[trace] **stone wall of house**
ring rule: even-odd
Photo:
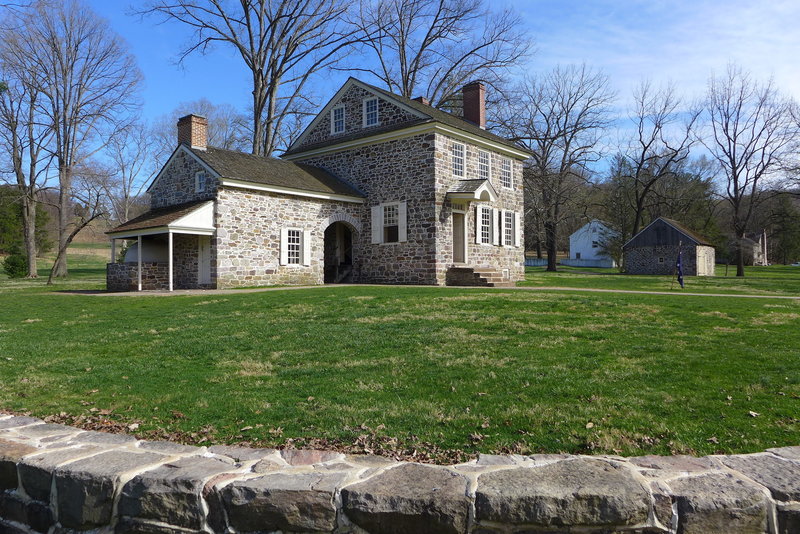
[[[320,116],[320,120],[314,128],[307,133],[303,143],[295,148],[300,148],[338,137],[343,137],[367,130],[374,130],[392,125],[418,120],[418,116],[384,99],[379,97],[378,116],[378,125],[365,128],[363,124],[363,102],[366,98],[377,96],[361,87],[351,86],[334,105],[344,105],[345,113],[345,131],[337,134],[331,134],[331,117],[329,112]]]
[[[182,149],[177,152],[172,160],[149,189],[151,209],[180,204],[197,200],[209,200],[214,198],[217,183],[196,159]],[[206,186],[204,191],[199,193],[195,192],[195,176],[197,172],[206,172]]]
[[[128,262],[126,263],[109,263],[106,270],[107,276],[107,291],[134,291],[138,290],[138,262]],[[169,285],[168,278],[168,264],[160,262],[142,262],[142,290],[168,290]]]
[[[623,264],[626,274],[663,275],[672,275],[676,273],[676,265],[678,250],[678,246],[647,246],[645,247],[634,247],[626,248],[623,253],[624,257]],[[698,274],[697,249],[694,245],[681,245],[682,255],[683,275],[688,276],[694,276]]]
[[[440,208],[435,203],[433,168],[436,147],[434,134],[424,134],[304,159],[303,163],[315,165],[348,182],[363,192],[368,200],[360,215],[364,229],[359,239],[359,248],[354,251],[354,260],[360,263],[360,269],[354,279],[356,283],[436,284],[436,220]],[[407,202],[407,242],[372,244],[371,207],[385,202]]]
[[[207,284],[199,284],[198,261],[198,253],[200,236],[187,234],[173,234],[174,287],[177,289],[211,289],[216,288],[215,279],[215,257],[213,253],[214,238],[210,239],[212,246],[210,254],[211,266],[211,282]]]
[[[775,448],[758,454],[660,457],[578,456],[551,454],[498,456],[484,455],[466,463],[444,466],[398,462],[383,457],[308,450],[251,449],[229,446],[194,447],[164,442],[141,441],[131,436],[89,432],[32,418],[0,415],[0,532],[11,534],[57,533],[176,534],[271,532],[317,534],[625,534],[794,534],[800,531],[800,447]]]
[[[324,231],[330,218],[344,217],[358,221],[362,220],[364,207],[360,204],[221,187],[218,192],[217,209],[215,215],[216,236],[213,240],[212,251],[216,251],[216,261],[212,275],[217,288],[224,288],[269,285],[287,285],[322,284],[324,279]],[[295,228],[310,232],[311,254],[310,265],[280,265],[280,240],[282,228]],[[354,277],[358,274],[361,241],[358,233],[354,231],[353,238]]]
[[[478,162],[480,149],[490,153],[490,181],[498,194],[497,202],[490,203],[468,203],[465,216],[467,227],[466,235],[467,247],[466,264],[481,267],[488,267],[501,272],[508,271],[510,281],[518,281],[524,279],[524,233],[518,247],[476,243],[476,206],[480,205],[520,213],[520,224],[522,224],[524,212],[522,174],[522,162],[504,156],[496,152],[440,134],[436,134],[435,164],[436,168],[436,255],[437,264],[436,275],[437,283],[441,284],[445,283],[447,270],[453,263],[453,236],[452,203],[446,198],[446,194],[460,179],[479,179]],[[455,177],[452,172],[452,146],[455,141],[465,145],[465,172],[463,177]],[[503,159],[510,159],[512,166],[512,188],[503,187],[501,180],[501,163]]]

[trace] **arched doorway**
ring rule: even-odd
[[[324,283],[347,283],[352,282],[352,271],[353,267],[352,250],[353,233],[350,227],[346,224],[340,221],[331,224],[324,230]]]

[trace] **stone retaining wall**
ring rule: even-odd
[[[376,456],[351,456],[324,451],[253,449],[226,446],[194,447],[162,442],[139,441],[130,436],[88,432],[31,418],[0,415],[0,532],[13,534],[97,532],[132,533],[277,533],[396,534],[675,533],[688,534],[800,533],[800,447],[787,447],[749,455],[695,457],[639,457],[544,455],[522,456],[481,455],[477,460],[448,467],[397,462]]]
[[[138,262],[128,262],[126,263],[108,263],[106,268],[107,280],[106,288],[109,292],[138,291]],[[168,268],[168,264],[164,262],[142,262],[142,290],[167,290],[169,287]]]

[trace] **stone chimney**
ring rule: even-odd
[[[208,122],[206,118],[201,116],[191,114],[180,118],[177,123],[178,139],[178,144],[186,144],[193,148],[201,150],[206,150],[207,146],[207,130]]]
[[[413,100],[421,103],[425,105],[430,105],[430,101],[425,97],[423,96],[419,96],[413,99]]]
[[[463,118],[468,121],[474,123],[484,130],[486,127],[486,113],[485,109],[486,93],[485,85],[479,81],[474,81],[464,86],[462,90],[463,106]]]

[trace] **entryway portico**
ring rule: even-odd
[[[212,268],[212,237],[216,231],[213,223],[214,201],[199,201],[155,210],[132,220],[107,233],[111,241],[111,261],[107,267],[107,290],[112,291],[158,289],[171,291],[177,287],[185,289],[213,287]],[[135,241],[134,245],[127,248],[122,262],[117,261],[117,240]]]

